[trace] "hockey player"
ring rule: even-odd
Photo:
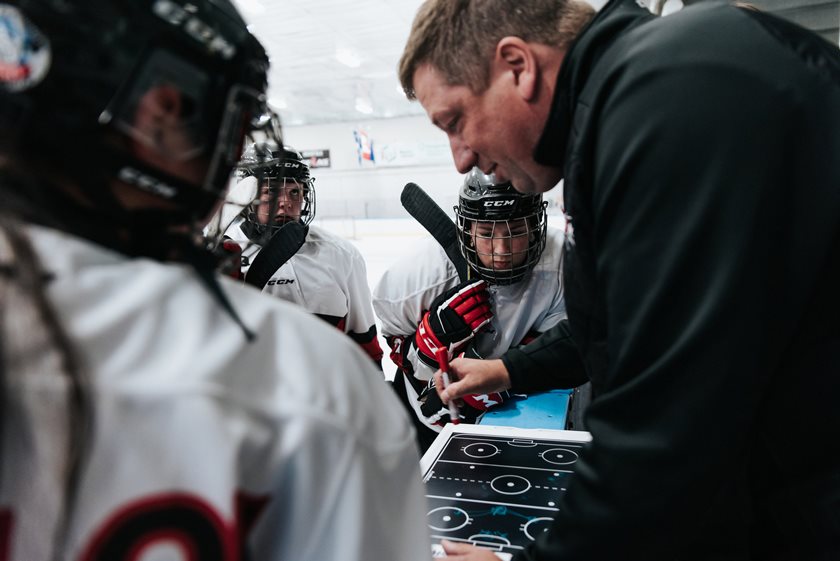
[[[426,511],[410,423],[369,359],[347,339],[300,309],[213,274],[215,263],[200,243],[203,223],[219,203],[247,132],[264,112],[267,56],[229,0],[84,0],[11,0],[0,4],[0,440],[0,559],[12,561],[224,560],[427,560]],[[262,133],[280,144],[279,127],[268,127]],[[377,408],[347,406],[375,400]]]
[[[315,190],[309,168],[300,153],[288,147],[279,150],[261,142],[250,146],[239,167],[242,178],[236,188],[240,190],[251,188],[257,196],[226,231],[226,236],[241,245],[241,276],[245,276],[265,243],[289,222],[297,221],[308,227],[305,241],[298,251],[275,271],[266,282],[263,291],[279,298],[298,304],[347,334],[380,366],[383,353],[378,341],[365,263],[358,249],[351,243],[319,227],[310,224],[315,214]]]
[[[437,348],[446,347],[450,361],[464,351],[469,356],[486,359],[498,358],[510,348],[528,342],[566,317],[560,273],[563,236],[561,231],[547,227],[545,208],[541,195],[524,195],[515,191],[510,183],[497,183],[494,177],[474,169],[466,177],[459,194],[459,205],[455,208],[461,251],[468,263],[471,279],[462,282],[442,248],[430,238],[419,254],[399,261],[385,273],[374,290],[373,303],[376,314],[381,320],[383,333],[392,349],[391,357],[399,367],[394,380],[394,388],[415,419],[419,444],[424,451],[449,419],[448,409],[442,404],[432,383],[438,364],[434,357]],[[501,393],[463,396],[464,402],[460,410],[461,422],[474,422],[491,406],[504,400]]]

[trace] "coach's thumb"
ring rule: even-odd
[[[470,544],[458,543],[446,540],[441,540],[441,545],[447,555],[453,555],[464,554],[468,553],[474,549]]]
[[[453,382],[444,388],[442,376],[439,372],[436,376],[436,388],[441,389],[438,393],[440,398],[443,403],[448,403],[451,399],[460,397],[459,390],[461,382]]]

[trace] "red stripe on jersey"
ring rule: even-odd
[[[381,360],[384,354],[377,337],[377,332],[375,324],[369,328],[367,332],[361,333],[351,331],[347,333],[356,343],[360,345],[365,352],[370,356],[375,363],[381,366]]]
[[[384,353],[379,343],[378,339],[374,338],[374,339],[366,343],[360,343],[363,350],[377,363],[381,363],[382,358]]]

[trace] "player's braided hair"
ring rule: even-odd
[[[54,368],[66,377],[68,385],[68,458],[64,481],[63,503],[53,541],[53,558],[58,560],[63,554],[69,516],[73,509],[83,461],[87,447],[92,413],[81,370],[69,339],[45,293],[47,278],[21,223],[0,211],[0,395],[1,411],[8,411],[7,402],[15,398],[9,390],[11,377],[26,375],[30,372],[43,371],[44,367]],[[3,435],[3,415],[0,413],[0,439]],[[40,345],[36,353],[26,353],[35,345]],[[0,470],[0,489],[5,484]]]

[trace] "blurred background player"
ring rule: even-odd
[[[450,361],[467,349],[467,356],[489,359],[499,357],[510,348],[530,341],[565,318],[565,310],[560,272],[563,243],[563,231],[547,227],[543,196],[517,193],[508,182],[500,183],[476,168],[467,175],[459,194],[459,204],[455,209],[461,251],[468,263],[471,279],[462,281],[441,246],[430,238],[419,252],[399,261],[386,272],[374,290],[373,304],[385,337],[392,349],[392,358],[399,368],[394,378],[394,388],[414,418],[421,449],[426,450],[449,417],[449,413],[434,389],[433,376],[438,367],[434,357],[436,348],[446,347]],[[464,396],[460,412],[462,422],[474,422],[490,407],[501,402],[504,395],[496,393]]]
[[[396,400],[366,356],[334,330],[294,307],[213,274],[216,264],[201,234],[205,220],[218,206],[248,130],[261,125],[261,138],[283,145],[275,120],[263,116],[268,57],[227,0],[155,1],[129,0],[24,0],[0,3],[0,296],[0,558],[13,561],[159,559],[428,559],[425,509],[411,427]],[[346,407],[373,399],[378,407]]]
[[[294,220],[307,227],[305,241],[296,253],[271,274],[262,290],[274,296],[297,304],[349,335],[380,366],[383,353],[378,341],[364,259],[353,244],[311,223],[315,214],[315,189],[308,165],[297,150],[287,147],[279,149],[262,142],[249,147],[238,167],[242,178],[236,188],[245,199],[252,192],[252,201],[226,230],[225,236],[241,245],[241,276],[246,276],[252,264],[269,239],[283,231],[283,226]]]

